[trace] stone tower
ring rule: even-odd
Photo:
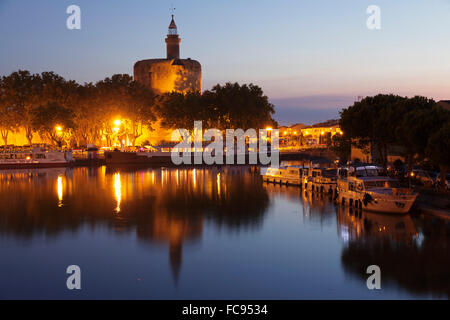
[[[158,94],[175,91],[177,92],[198,91],[202,91],[202,73],[201,64],[197,61],[190,59],[180,59],[180,46],[181,40],[179,37],[173,14],[169,27],[168,34],[165,40],[167,48],[167,55],[166,59],[153,59],[138,61],[134,66],[134,79],[144,85]]]
[[[179,59],[180,57],[180,50],[179,45],[181,41],[181,40],[178,35],[177,28],[177,27],[174,20],[174,15],[172,15],[172,19],[169,28],[168,34],[166,39],[167,53],[167,59]]]

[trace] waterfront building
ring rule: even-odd
[[[301,130],[301,133],[304,138],[306,146],[313,146],[326,145],[331,139],[334,135],[339,134],[339,135],[343,134],[338,124],[326,127],[322,126],[315,126],[307,127]]]
[[[343,133],[340,128],[339,124],[337,120],[332,120],[324,123],[321,123],[309,126],[300,123],[292,126],[279,128],[282,141],[284,141],[288,144],[293,141],[295,145],[311,147],[323,146],[327,144],[334,135],[338,134],[342,135]]]

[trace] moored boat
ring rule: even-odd
[[[369,165],[356,165],[339,169],[338,188],[338,202],[343,205],[376,212],[404,214],[409,213],[418,195],[410,189],[400,187],[398,181],[383,174],[382,168]]]
[[[263,178],[263,181],[291,185],[296,185],[301,186],[302,182],[302,168],[295,166],[289,166],[285,167],[276,168],[270,167],[261,170],[261,174]]]
[[[170,152],[145,152],[141,151],[135,152],[122,152],[115,150],[117,151],[105,151],[105,162],[107,166],[137,165],[146,165],[153,166],[169,165],[172,163],[171,156]]]
[[[307,190],[319,193],[327,193],[332,194],[336,192],[337,184],[337,170],[330,168],[313,168],[311,171],[310,176],[308,180],[307,186]]]
[[[14,169],[37,168],[65,167],[70,165],[73,161],[72,153],[69,151],[64,151],[48,150],[43,147],[36,147],[31,150],[7,150],[0,152],[0,169]]]

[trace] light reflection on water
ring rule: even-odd
[[[62,181],[63,177],[62,176],[58,176],[57,180],[57,184],[58,202],[58,207],[62,207],[63,199],[63,185]]]
[[[115,173],[114,176],[114,186],[115,194],[117,205],[115,209],[115,210],[116,213],[120,213],[120,207],[122,195],[122,190],[121,192],[122,186],[121,181],[121,177],[120,173]]]
[[[248,168],[110,170],[101,168],[22,170],[0,173],[0,230],[2,261],[0,268],[0,298],[149,298],[153,299],[176,298],[196,299],[247,298],[253,299],[352,298],[381,298],[448,297],[450,290],[450,259],[449,224],[445,221],[421,217],[383,215],[336,207],[328,197],[308,194],[295,187],[263,184],[259,176],[250,173]],[[78,263],[83,271],[84,290],[77,296],[65,289],[65,266]],[[377,292],[367,290],[365,268],[372,264],[380,265],[383,277],[382,290]],[[43,283],[35,283],[33,279],[42,279]]]

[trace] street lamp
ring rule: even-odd
[[[114,126],[113,130],[116,134],[120,131],[120,127],[122,123],[123,122],[119,119],[117,119],[113,122],[115,127]]]
[[[64,140],[63,131],[63,127],[59,125],[55,126],[56,135],[55,139],[54,139],[56,143],[57,143],[59,148],[62,148],[63,140]]]

